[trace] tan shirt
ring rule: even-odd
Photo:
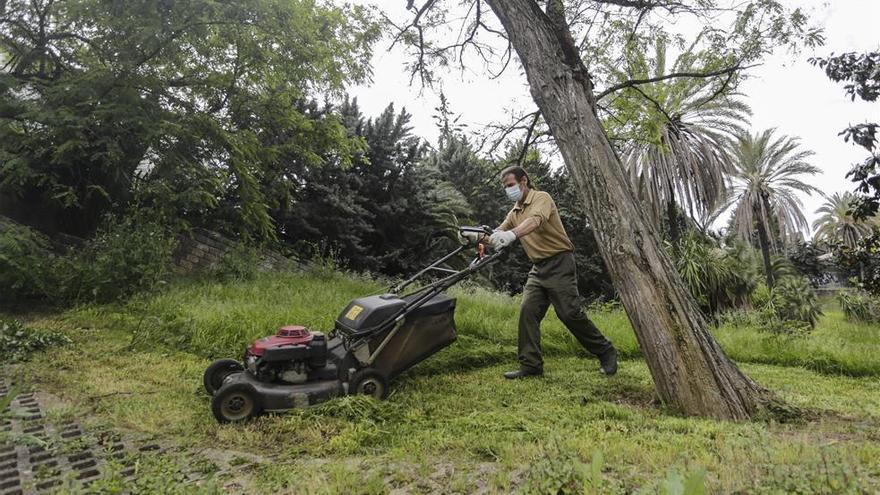
[[[563,226],[555,203],[547,192],[531,189],[522,204],[517,203],[507,216],[499,228],[501,230],[510,230],[515,228],[528,218],[533,216],[540,223],[535,230],[519,239],[528,257],[533,261],[538,261],[562,252],[575,250],[573,244],[568,237]]]

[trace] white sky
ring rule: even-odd
[[[811,14],[812,21],[825,27],[826,44],[815,51],[807,50],[795,57],[785,53],[776,53],[761,66],[751,70],[752,77],[740,89],[753,110],[752,131],[775,127],[780,133],[800,137],[803,146],[816,152],[811,162],[823,170],[822,174],[807,180],[827,194],[853,189],[853,184],[844,176],[853,164],[861,161],[868,155],[864,150],[845,142],[837,134],[851,123],[880,122],[880,104],[848,101],[841,86],[827,79],[822,70],[809,64],[806,60],[813,55],[826,56],[831,53],[880,49],[880,0],[783,0],[787,5],[805,7]],[[415,133],[435,144],[438,132],[432,117],[439,102],[439,94],[429,88],[421,88],[417,81],[411,86],[404,64],[408,59],[401,49],[386,51],[390,43],[386,40],[378,45],[373,61],[374,78],[372,85],[355,87],[350,90],[367,116],[377,116],[390,102],[410,112]],[[474,133],[492,122],[503,121],[508,111],[532,106],[524,75],[512,64],[500,79],[492,80],[475,64],[463,73],[456,68],[444,76],[442,84],[452,110]],[[356,3],[373,4],[383,10],[390,19],[401,23],[412,15],[404,10],[406,0],[360,0]],[[810,223],[817,217],[814,212],[824,202],[821,196],[803,197],[805,214]]]

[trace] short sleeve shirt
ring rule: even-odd
[[[539,226],[529,234],[519,239],[528,257],[533,261],[539,261],[562,252],[573,251],[574,247],[567,235],[563,226],[555,203],[547,192],[531,189],[522,204],[517,203],[507,216],[499,228],[501,230],[510,230],[515,228],[528,218],[533,217],[539,222]]]

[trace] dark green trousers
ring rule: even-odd
[[[526,370],[543,370],[543,362],[541,346],[540,325],[551,303],[559,318],[587,351],[599,356],[612,347],[612,343],[602,335],[583,310],[583,304],[577,288],[577,271],[573,252],[560,253],[535,263],[530,271],[524,288],[519,321],[519,335],[518,342],[520,367]]]

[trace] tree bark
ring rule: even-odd
[[[582,198],[602,256],[623,302],[661,399],[667,405],[689,415],[699,415],[722,419],[746,419],[763,409],[774,396],[741,372],[725,354],[710,333],[705,319],[660,245],[658,236],[627,183],[621,162],[606,136],[597,115],[592,84],[561,15],[559,0],[549,0],[551,11],[545,14],[534,0],[486,0],[502,24],[525,69],[532,95],[547,123]]]
[[[755,216],[756,220],[760,247],[764,264],[766,281],[768,288],[772,288],[775,284],[775,279],[772,268],[772,264],[770,255],[773,245],[769,230],[769,226],[766,221],[769,217],[770,213],[770,206],[766,195],[762,193],[760,209]]]
[[[762,254],[767,286],[771,289],[775,283],[770,255],[770,248],[768,231],[761,216],[757,216],[757,227],[760,247]]]

